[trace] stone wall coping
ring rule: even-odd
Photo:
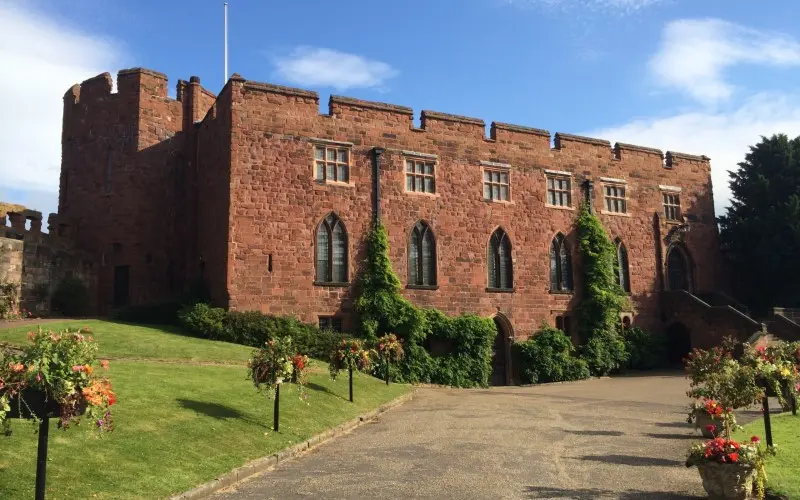
[[[421,114],[421,119],[423,123],[428,119],[463,123],[482,126],[485,127],[485,122],[481,119],[459,115],[445,113],[427,110],[423,110]]]
[[[139,67],[135,67],[133,68],[123,69],[118,72],[118,77],[125,76],[132,74],[138,74],[136,73],[145,74],[155,77],[160,78],[164,80],[169,80],[166,74],[156,71],[145,68]]]
[[[627,180],[623,179],[606,177],[599,177],[600,181],[610,183],[623,184],[627,184]]]
[[[617,142],[614,146],[615,150],[629,150],[641,152],[650,154],[659,155],[662,159],[664,155],[662,150],[655,148],[653,148],[635,145],[625,143]]]
[[[370,101],[354,98],[336,95],[331,95],[329,101],[329,106],[333,104],[338,103],[350,106],[399,113],[413,116],[413,112],[412,108],[400,105],[396,105],[392,104],[375,101]]]
[[[602,146],[611,147],[610,141],[606,140],[582,136],[557,132],[555,135],[555,140],[557,144],[562,140],[580,142],[595,145]]]
[[[244,80],[240,77],[234,81],[243,81],[244,88],[250,90],[256,90],[266,92],[298,97],[312,98],[318,100],[319,96],[317,92],[296,88],[258,82],[246,80]],[[235,80],[232,76],[230,80]]]
[[[530,127],[499,122],[492,122],[491,127],[498,130],[505,130],[514,132],[530,134],[542,136],[550,138],[550,132],[544,129]]]
[[[659,189],[663,191],[669,191],[681,193],[682,189],[683,188],[676,186],[662,185],[658,185]]]
[[[710,161],[710,158],[704,155],[695,155],[676,152],[671,151],[667,151],[666,154],[668,161],[670,158],[675,159],[680,159],[692,161]]]
[[[308,140],[314,143],[330,145],[351,147],[355,144],[351,142],[339,141],[321,138],[312,137]]]

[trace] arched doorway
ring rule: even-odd
[[[692,286],[691,265],[686,251],[677,245],[670,248],[667,257],[667,281],[669,290],[684,290],[690,292],[692,291]]]
[[[691,341],[691,333],[688,327],[678,322],[671,325],[666,331],[667,351],[668,361],[670,365],[675,366],[681,365],[684,359],[690,352],[692,348]]]
[[[510,324],[504,316],[500,315],[494,317],[494,321],[497,329],[497,333],[493,344],[492,367],[492,372],[490,381],[491,385],[496,386],[507,385],[510,366],[509,356],[510,346],[510,339],[512,336]]]

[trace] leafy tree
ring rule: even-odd
[[[800,306],[800,251],[800,137],[791,140],[783,133],[769,138],[763,137],[759,143],[751,147],[744,160],[738,164],[738,169],[730,173],[732,200],[726,214],[719,219],[723,252],[735,277],[734,287],[738,296],[758,313],[762,313],[768,308],[774,306],[796,307]]]

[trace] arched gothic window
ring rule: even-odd
[[[615,273],[618,285],[619,284],[624,292],[628,293],[631,291],[630,284],[628,254],[625,245],[618,237],[615,241],[617,256],[615,268]]]
[[[674,245],[669,251],[667,258],[667,277],[669,290],[681,290],[692,291],[692,282],[691,271],[688,258],[683,248]]]
[[[347,234],[344,225],[335,214],[331,213],[318,226],[316,237],[316,281],[322,283],[344,283],[348,282]]]
[[[488,251],[488,262],[489,288],[502,289],[509,289],[513,288],[513,274],[511,252],[511,242],[507,235],[502,229],[498,228],[491,236]]]
[[[436,252],[434,236],[430,227],[425,223],[421,221],[416,223],[411,233],[409,244],[409,284],[421,286],[436,286]]]
[[[562,233],[558,233],[552,240],[550,248],[550,287],[551,291],[573,291],[573,286],[572,265],[570,248],[568,243]]]

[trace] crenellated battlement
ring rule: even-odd
[[[552,138],[553,150],[561,150],[586,146],[598,148],[598,154],[608,155],[610,159],[621,160],[628,154],[636,154],[657,157],[663,162],[665,157],[664,151],[655,148],[618,142],[613,145],[609,140],[558,132],[552,135],[548,130],[526,126],[499,122],[491,122],[488,136],[486,136],[486,123],[483,119],[423,109],[420,114],[420,128],[413,126],[414,111],[411,107],[375,101],[371,101],[337,95],[330,95],[327,114],[313,107],[319,105],[319,93],[308,90],[246,80],[237,74],[231,80],[240,83],[245,91],[255,91],[293,99],[293,102],[268,101],[277,106],[288,104],[297,106],[299,99],[303,102],[303,113],[335,117],[346,120],[356,114],[359,120],[369,120],[369,112],[378,112],[401,117],[400,124],[409,119],[409,127],[417,131],[424,132],[436,131],[481,136],[488,141],[498,141],[511,140],[523,142],[526,135],[532,146],[542,147],[550,144]],[[683,161],[708,162],[707,157],[674,152],[667,152],[667,169]]]

